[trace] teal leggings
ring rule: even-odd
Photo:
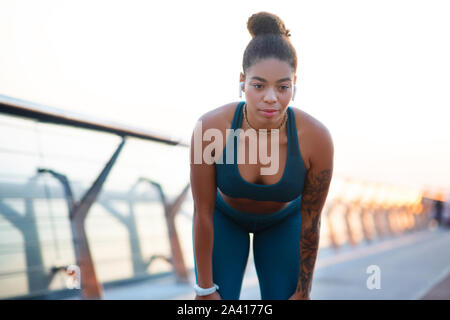
[[[241,289],[250,249],[250,238],[249,233],[253,233],[253,251],[255,267],[257,272],[262,300],[286,300],[294,293],[297,285],[300,261],[299,248],[301,221],[300,205],[301,201],[301,195],[283,209],[274,213],[262,214],[241,212],[232,208],[224,201],[219,192],[217,194],[214,215],[214,236],[212,260],[213,276],[213,282],[219,286],[219,293],[223,300],[239,300]],[[197,282],[197,270],[194,250],[195,277]]]

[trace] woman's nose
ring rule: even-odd
[[[268,88],[264,97],[265,102],[270,103],[276,102],[277,99],[275,90],[272,88]]]

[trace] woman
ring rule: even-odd
[[[193,134],[191,144],[191,184],[194,203],[193,236],[197,299],[239,299],[241,287],[249,252],[249,233],[253,233],[253,253],[262,299],[309,299],[315,262],[319,243],[320,215],[327,196],[333,168],[333,143],[329,132],[323,124],[304,111],[288,106],[295,92],[297,61],[296,52],[289,39],[289,31],[277,16],[267,12],[260,12],[249,17],[247,28],[253,37],[243,55],[243,71],[240,75],[240,91],[245,92],[245,101],[229,103],[203,115]],[[261,150],[266,149],[271,154],[273,162],[267,165],[268,161],[258,152],[256,162],[251,160],[256,150],[241,137],[255,138]],[[213,134],[218,147],[212,149],[210,140]]]

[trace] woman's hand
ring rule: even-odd
[[[203,296],[200,296],[196,295],[195,300],[222,300],[220,294],[216,291],[211,294]]]
[[[305,297],[298,293],[294,293],[288,300],[311,300],[310,296]]]

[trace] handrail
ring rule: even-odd
[[[101,119],[43,105],[3,95],[0,94],[0,113],[4,113],[9,115],[13,115],[49,123],[66,125],[75,127],[116,134],[120,136],[126,136],[163,143],[171,145],[177,145],[185,147],[189,147],[189,143],[185,141],[173,139],[151,131],[125,125],[106,120]]]
[[[69,218],[76,261],[81,277],[81,289],[82,297],[86,299],[103,299],[103,288],[97,277],[94,263],[91,253],[85,225],[86,218],[92,205],[96,202],[104,184],[121,152],[128,137],[132,137],[177,146],[188,147],[190,144],[148,131],[70,112],[11,97],[0,95],[0,113],[36,120],[42,122],[93,130],[121,136],[121,142],[94,181],[78,202],[74,199],[70,182],[65,172],[58,172],[52,168],[37,168],[37,175],[49,173],[61,183],[64,191],[69,213]],[[171,261],[181,280],[187,279],[187,271],[182,258],[176,231],[174,226],[173,219],[181,204],[188,189],[189,184],[173,204],[169,205],[163,200],[172,248],[172,256]],[[13,209],[0,202],[2,211],[9,218],[18,216]],[[33,279],[29,279],[29,284],[34,287]],[[23,229],[22,224],[16,224],[18,229]],[[50,282],[52,278],[53,273],[47,278]],[[37,238],[35,229],[32,237]],[[38,286],[46,284],[39,283]]]

